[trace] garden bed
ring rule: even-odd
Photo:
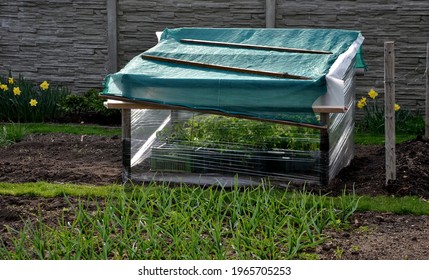
[[[39,134],[28,136],[18,143],[0,149],[0,182],[20,182],[43,181],[102,185],[121,181],[121,142],[119,137],[108,137],[55,134]],[[344,232],[325,232],[332,238],[323,245],[309,253],[318,255],[323,259],[427,259],[429,250],[428,228],[429,220],[427,216],[394,215],[368,212],[356,213],[351,219],[352,227]],[[387,187],[384,186],[384,146],[357,146],[355,157],[350,166],[344,169],[330,185],[328,189],[320,189],[314,185],[313,190],[327,192],[335,195],[342,192],[345,186],[350,191],[354,188],[358,195],[414,195],[429,198],[429,141],[414,140],[397,145],[398,179]],[[23,225],[22,218],[36,222],[39,210],[44,218],[44,222],[50,226],[55,225],[59,217],[68,213],[63,211],[69,206],[63,197],[52,198],[0,196],[0,234],[4,234],[7,225],[17,228]],[[70,203],[74,204],[78,201],[72,198]]]

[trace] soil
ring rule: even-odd
[[[30,182],[45,181],[49,182],[102,185],[121,182],[121,141],[119,137],[105,137],[82,135],[57,134],[37,134],[29,135],[20,142],[0,149],[0,182]],[[316,254],[322,259],[429,259],[429,216],[395,215],[390,213],[358,212],[351,217],[351,227],[344,231],[326,231],[327,241],[310,253]],[[397,145],[396,149],[397,163],[397,179],[385,186],[384,153],[384,146],[357,146],[354,159],[348,167],[341,171],[328,187],[313,189],[334,195],[339,194],[346,188],[349,192],[353,190],[359,195],[392,195],[396,196],[413,195],[429,200],[429,142],[421,139],[417,139]],[[45,198],[26,196],[19,197],[0,195],[0,237],[6,236],[6,225],[16,229],[23,227],[23,220],[36,221],[40,210],[45,223],[53,226],[64,213],[64,209],[70,206],[63,197]],[[72,204],[78,203],[76,198],[69,198]]]

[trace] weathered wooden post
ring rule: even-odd
[[[330,175],[329,174],[329,165],[330,161],[329,154],[330,145],[329,138],[329,113],[321,113],[320,115],[320,119],[321,123],[325,125],[327,129],[324,129],[320,130],[320,181],[321,185],[326,186],[329,184]]]
[[[118,63],[117,58],[118,60],[117,47],[117,0],[107,0],[107,53],[108,51],[107,72],[110,73],[115,73],[118,69]]]
[[[266,28],[275,28],[276,14],[276,0],[266,0],[266,14],[265,12],[266,18]]]
[[[395,109],[394,111],[395,103],[395,61],[394,42],[390,41],[384,43],[384,78],[385,100],[385,147],[386,169],[386,186],[390,180],[396,180],[396,166],[395,143]]]
[[[108,56],[107,65],[107,69],[106,69],[108,73],[114,73],[118,71],[118,55],[117,42],[118,44],[117,35],[117,0],[107,0],[107,7],[106,5],[107,13],[107,50]],[[123,182],[128,181],[131,177],[131,109],[122,109],[122,159],[123,165],[122,176]]]
[[[426,65],[426,73],[425,71],[426,77],[426,94],[425,113],[425,139],[429,139],[429,43],[427,43]]]

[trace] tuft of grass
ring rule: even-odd
[[[64,133],[80,135],[95,135],[111,137],[112,136],[117,136],[121,135],[121,128],[117,127],[108,127],[92,125],[66,124],[40,123],[27,123],[23,124],[15,123],[6,123],[1,126],[3,130],[7,131],[9,135],[15,135],[19,136],[12,140],[12,142],[22,139],[25,135],[29,134],[38,133]],[[2,137],[0,134],[0,139]]]
[[[0,147],[9,145],[10,144],[20,141],[28,132],[25,126],[20,126],[22,125],[12,123],[12,124],[0,126]]]
[[[64,184],[59,184],[43,182],[19,183],[12,183],[0,182],[0,195],[7,195],[20,196],[24,195],[42,197],[54,197],[66,195],[67,196],[87,197],[89,196],[100,197],[104,197],[115,191],[121,190],[124,188],[119,185],[100,186],[86,185]]]
[[[383,145],[385,142],[385,136],[384,134],[376,133],[371,133],[358,131],[355,135],[355,144],[364,145]],[[396,136],[396,144],[402,143],[416,138],[416,135],[410,134],[399,134],[397,135]]]
[[[403,197],[376,196],[375,197],[367,196],[361,196],[359,202],[357,211],[365,211],[386,212],[390,212],[396,214],[402,214],[425,215],[429,215],[429,203],[428,201],[418,197],[409,196]]]
[[[290,259],[297,258],[305,249],[313,248],[324,241],[322,233],[326,227],[338,227],[338,220],[344,219],[350,211],[356,208],[357,200],[339,201],[338,205],[344,205],[345,209],[338,209],[333,199],[325,196],[317,196],[303,192],[287,192],[262,184],[258,187],[225,189],[221,188],[191,188],[184,186],[172,188],[165,185],[150,185],[142,187],[115,189],[102,199],[97,198],[81,199],[78,205],[70,205],[70,216],[63,217],[56,226],[50,227],[40,222],[33,224],[27,222],[22,230],[9,228],[7,240],[0,243],[0,259],[7,259]]]
[[[82,135],[82,134],[91,135],[110,136],[121,135],[121,128],[117,127],[109,127],[92,125],[68,124],[63,124],[41,123],[27,123],[25,125],[29,133],[64,133]]]

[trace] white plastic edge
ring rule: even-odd
[[[357,39],[356,39],[348,49],[348,50],[340,55],[330,68],[328,73],[325,78],[326,78],[327,88],[327,93],[319,98],[313,103],[313,107],[317,107],[321,108],[326,107],[346,106],[344,98],[344,82],[342,79],[347,69],[357,53],[364,40],[364,38],[360,33]]]

